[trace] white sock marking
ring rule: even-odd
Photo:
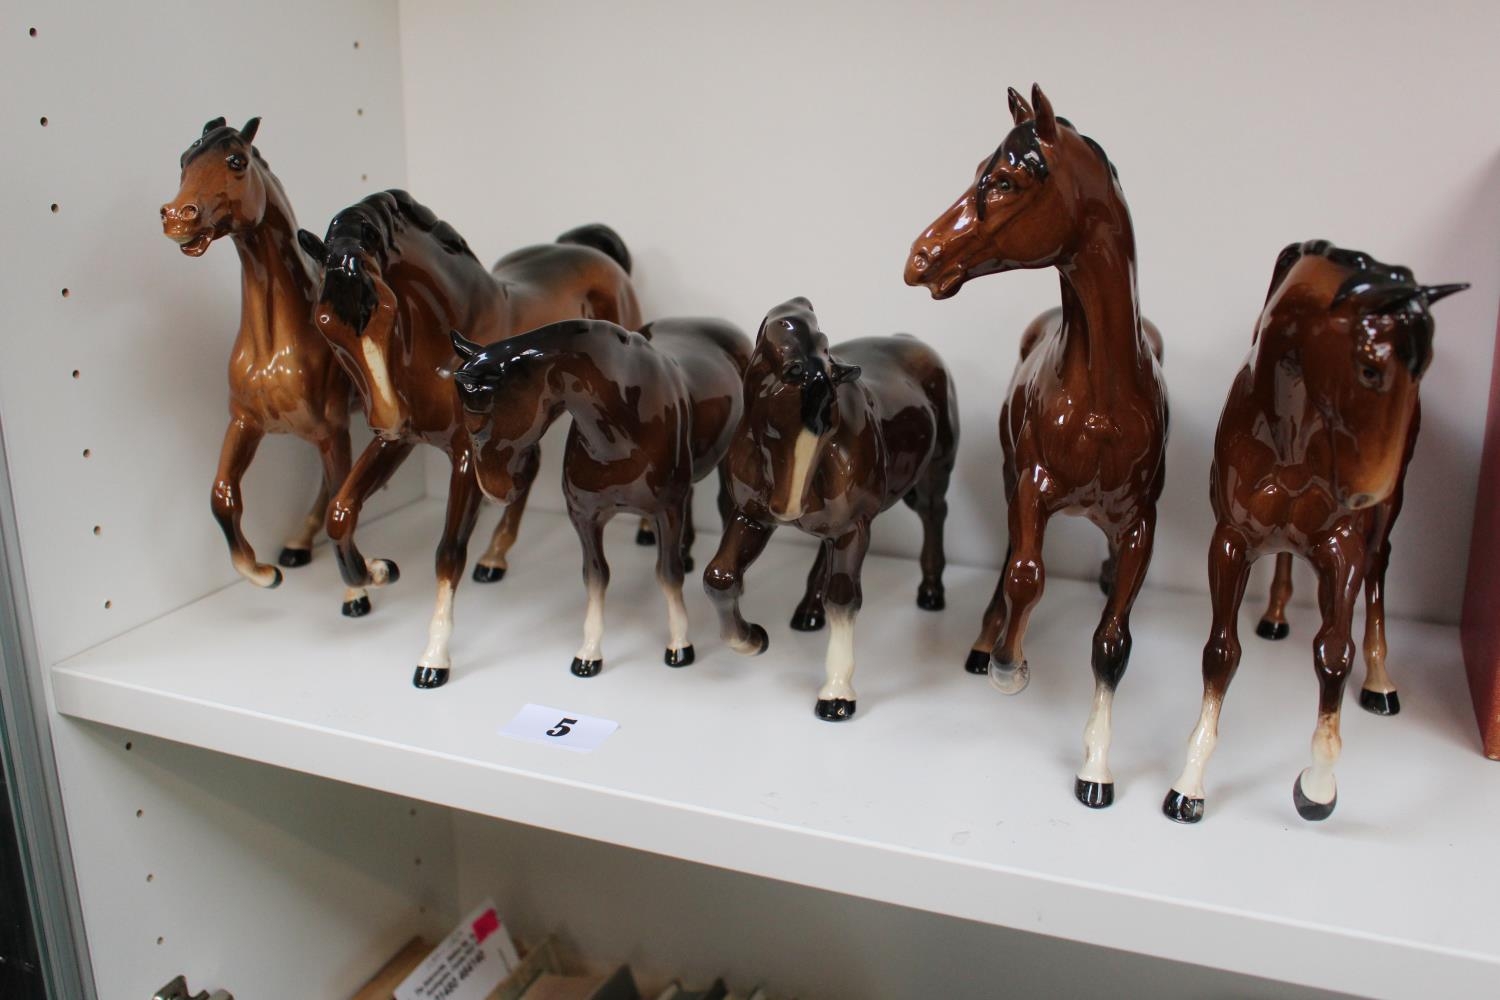
[[[688,638],[688,617],[681,585],[674,586],[663,580],[661,584],[666,599],[669,637],[667,649],[678,651],[689,645]]]
[[[1113,779],[1107,763],[1107,756],[1111,738],[1111,725],[1113,690],[1101,682],[1097,682],[1091,712],[1084,731],[1085,761],[1077,776],[1083,780],[1109,784]]]
[[[583,643],[576,655],[578,659],[586,661],[602,660],[602,639],[604,628],[604,587],[598,583],[590,582],[587,586],[587,607],[585,615]]]
[[[1204,799],[1204,773],[1206,765],[1216,746],[1218,721],[1221,705],[1219,700],[1205,696],[1198,722],[1190,738],[1187,759],[1183,770],[1178,778],[1172,785],[1172,789],[1189,798]]]
[[[827,618],[829,637],[826,656],[826,680],[818,695],[820,700],[842,699],[852,701],[857,700],[851,679],[855,668],[854,651],[854,616],[829,608]]]
[[[450,668],[449,643],[453,627],[453,606],[454,586],[441,581],[438,586],[437,598],[433,615],[430,623],[428,644],[419,661],[419,665],[425,667]]]
[[[1312,742],[1313,765],[1301,773],[1301,786],[1304,795],[1313,802],[1325,804],[1333,801],[1336,796],[1336,786],[1333,769],[1341,750],[1341,739],[1339,731],[1338,716],[1334,715],[1320,715]]]

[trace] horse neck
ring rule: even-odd
[[[313,281],[295,239],[296,225],[295,217],[283,191],[273,175],[265,171],[266,208],[260,223],[251,229],[232,235],[242,268],[242,303],[240,341],[261,357],[268,357],[283,350],[319,340],[311,332],[307,320],[312,308]]]
[[[1064,325],[1068,333],[1068,351],[1086,365],[1091,393],[1095,400],[1107,400],[1123,389],[1134,388],[1136,380],[1121,377],[1124,372],[1140,373],[1147,364],[1149,351],[1142,333],[1137,291],[1134,237],[1129,214],[1122,200],[1115,198],[1098,217],[1086,222],[1081,248],[1059,265]]]
[[[562,333],[554,337],[540,337],[534,347],[540,354],[527,363],[536,369],[533,378],[542,378],[547,386],[538,413],[546,414],[536,435],[539,439],[561,410],[573,416],[575,432],[581,437],[588,453],[604,461],[619,457],[622,446],[620,428],[633,426],[638,419],[636,405],[626,396],[629,388],[651,389],[644,383],[657,377],[657,367],[641,363],[640,353],[651,348],[620,339],[613,329],[593,327],[583,331]],[[604,391],[596,392],[587,387],[603,383]]]
[[[1304,459],[1311,440],[1327,431],[1327,421],[1308,391],[1298,355],[1299,344],[1293,337],[1279,335],[1284,324],[1273,313],[1258,332],[1252,372],[1251,397],[1265,418],[1272,445],[1281,464],[1297,464]]]

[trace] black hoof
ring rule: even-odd
[[[1366,689],[1360,689],[1359,702],[1362,708],[1374,714],[1385,716],[1392,716],[1398,714],[1400,710],[1400,704],[1397,692],[1377,692]]]
[[[354,600],[344,601],[341,610],[343,616],[351,618],[365,617],[372,611],[370,598],[366,595],[362,595]]]
[[[413,685],[420,689],[429,689],[441,687],[447,683],[450,671],[446,668],[418,666],[415,671],[413,678]]]
[[[1204,798],[1190,798],[1173,789],[1168,792],[1164,800],[1162,808],[1164,814],[1170,819],[1178,823],[1189,824],[1197,823],[1202,819],[1204,810]]]
[[[646,528],[638,528],[636,536],[636,544],[640,546],[652,546],[656,544],[656,537],[653,530]]]
[[[585,660],[575,657],[572,661],[570,669],[575,676],[582,677],[592,677],[600,673],[603,663],[602,659]]]
[[[969,674],[984,675],[989,673],[990,654],[989,650],[971,650],[966,658],[965,669]]]
[[[822,607],[799,607],[793,615],[789,624],[794,631],[809,632],[817,631],[823,628],[826,622],[825,612]]]
[[[694,647],[690,644],[678,650],[666,649],[664,656],[664,663],[670,667],[685,667],[695,662],[695,654]]]
[[[691,555],[684,553],[682,561],[684,572],[688,573],[692,572],[695,564]]]
[[[1273,622],[1264,618],[1257,626],[1256,633],[1261,638],[1274,641],[1287,638],[1290,632],[1289,624],[1285,622]]]
[[[312,557],[311,549],[284,547],[277,558],[280,566],[288,568],[297,568],[310,564]]]
[[[1099,809],[1111,806],[1114,801],[1114,786],[1112,782],[1107,783],[1086,780],[1082,778],[1075,778],[1075,796],[1079,802],[1090,808]]]
[[[856,701],[852,699],[819,699],[816,704],[815,711],[818,718],[827,721],[838,722],[847,721],[853,717],[856,711]]]
[[[756,645],[756,650],[752,655],[758,656],[763,654],[769,649],[769,637],[765,629],[758,624],[750,624],[750,641]]]
[[[506,569],[502,567],[495,567],[475,564],[472,574],[472,578],[476,583],[487,584],[499,582],[506,574]]]
[[[1299,815],[1305,820],[1314,822],[1321,821],[1329,817],[1334,810],[1337,803],[1337,792],[1329,803],[1318,803],[1311,800],[1303,793],[1300,773],[1294,784],[1293,794],[1294,804]]]
[[[933,611],[943,610],[945,606],[945,598],[944,591],[941,585],[930,587],[923,585],[918,590],[916,601],[918,607],[924,610]]]

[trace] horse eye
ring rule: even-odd
[[[244,156],[237,154],[233,154],[228,157],[227,162],[230,168],[236,171],[241,171],[245,169],[247,165],[247,161]]]
[[[1013,188],[1013,182],[1008,178],[1001,178],[996,185],[997,189],[1003,192],[1010,192]]]
[[[1376,366],[1369,364],[1361,364],[1359,372],[1360,381],[1367,387],[1372,388],[1379,388],[1383,381],[1383,372]]]

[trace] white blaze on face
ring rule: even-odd
[[[1221,705],[1219,700],[1205,695],[1199,720],[1190,738],[1187,760],[1181,774],[1171,787],[1188,798],[1204,799],[1204,769],[1216,746],[1218,721]]]
[[[429,637],[427,646],[419,660],[419,666],[445,669],[450,667],[449,642],[453,627],[453,603],[454,589],[452,583],[440,582],[438,587],[436,604],[429,628]]]
[[[681,586],[662,581],[661,585],[666,599],[668,619],[669,637],[667,648],[673,651],[678,651],[688,646],[688,617]]]
[[[818,695],[819,700],[840,699],[854,701],[856,697],[852,684],[852,676],[855,668],[854,651],[854,617],[846,612],[830,608],[827,614],[829,637],[825,664],[826,680]]]
[[[391,382],[384,354],[380,346],[369,335],[360,338],[366,370],[370,381],[371,403],[371,415],[384,412],[385,416],[381,423],[389,422],[393,425],[399,412],[399,408]]]
[[[1341,740],[1338,715],[1328,715],[1320,715],[1312,743],[1313,765],[1302,772],[1300,782],[1303,794],[1314,803],[1325,804],[1332,802],[1337,795],[1333,769],[1341,750]]]
[[[604,587],[600,582],[590,581],[587,586],[588,597],[585,617],[583,643],[576,655],[578,659],[585,661],[596,661],[602,659],[602,637],[604,629]]]
[[[795,520],[801,516],[808,481],[819,441],[819,437],[803,427],[794,443],[792,463],[785,496],[782,506],[783,512],[778,516],[783,520]]]
[[[1106,784],[1112,783],[1112,777],[1106,760],[1111,738],[1111,725],[1113,690],[1103,682],[1096,682],[1096,690],[1090,715],[1084,731],[1085,761],[1077,776],[1081,779]]]

